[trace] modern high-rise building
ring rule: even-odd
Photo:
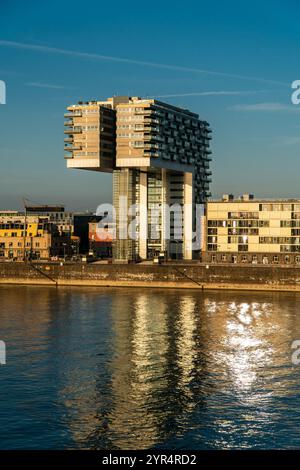
[[[204,203],[209,195],[211,153],[209,145],[211,131],[207,122],[199,119],[198,114],[152,99],[143,99],[136,97],[122,97],[118,96],[104,101],[80,102],[67,108],[65,127],[65,149],[68,168],[74,168],[113,173],[113,204],[116,211],[116,235],[113,245],[113,256],[115,260],[126,261],[151,258],[162,253],[169,258],[193,259],[192,235],[196,225],[195,205]],[[167,208],[175,204],[182,209],[180,231],[175,221],[176,215]],[[134,224],[135,238],[127,234],[127,229],[130,224]],[[129,209],[132,205],[136,205],[138,218]]]

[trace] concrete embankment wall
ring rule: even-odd
[[[229,265],[212,265],[208,266],[200,264],[160,265],[121,265],[81,264],[68,264],[61,266],[59,264],[43,263],[32,265],[21,263],[2,263],[0,265],[0,284],[34,284],[60,286],[93,286],[124,287],[149,287],[172,288],[227,289],[253,290],[296,291],[300,292],[300,267],[278,266],[251,266]]]

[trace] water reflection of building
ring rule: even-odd
[[[147,448],[155,445],[169,436],[180,421],[184,422],[185,418],[199,402],[198,389],[191,382],[197,382],[197,376],[203,372],[199,359],[199,318],[197,314],[197,300],[189,295],[174,299],[172,293],[166,294],[142,292],[133,296],[115,296],[113,310],[114,345],[115,355],[110,365],[112,377],[111,388],[112,401],[108,419],[110,435],[114,444],[121,448]]]
[[[80,306],[82,338],[87,337],[93,350],[88,354],[89,344],[78,356],[79,366],[63,372],[65,384],[61,394],[67,411],[68,426],[75,442],[80,446],[98,448],[143,449],[183,439],[190,428],[198,436],[197,447],[204,438],[207,447],[232,447],[242,438],[241,446],[250,446],[253,439],[263,439],[263,435],[272,432],[280,413],[276,405],[279,396],[288,396],[291,379],[289,366],[291,342],[299,324],[294,316],[295,296],[257,293],[253,302],[253,294],[223,293],[141,291],[110,291],[103,300],[98,295],[85,296]],[[79,323],[73,319],[68,335],[77,335]]]
[[[154,445],[159,439],[159,430],[160,422],[157,415],[157,402],[162,392],[167,386],[167,362],[168,336],[166,304],[161,297],[150,299],[148,294],[142,293],[135,297],[127,296],[125,301],[124,296],[117,296],[114,303],[114,324],[115,338],[114,345],[116,353],[115,358],[111,361],[112,383],[112,393],[113,399],[109,417],[109,425],[114,443],[121,448],[144,448]],[[131,328],[124,328],[125,321]],[[144,428],[141,433],[141,422]]]

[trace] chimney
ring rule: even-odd
[[[241,196],[241,200],[246,201],[250,201],[254,199],[254,196],[255,195],[246,193]]]
[[[225,202],[233,201],[234,199],[234,195],[232,194],[224,194],[222,197],[222,201]]]

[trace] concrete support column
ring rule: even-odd
[[[183,238],[184,236],[183,245],[183,255],[184,259],[189,260],[193,258],[192,244],[193,226],[193,177],[192,173],[184,173],[184,202],[183,219],[184,223]]]
[[[147,172],[140,172],[139,185],[139,256],[143,259],[147,259],[147,243],[148,233],[147,200]]]
[[[169,241],[166,237],[169,230],[167,232],[166,227],[166,223],[168,223],[166,216],[166,206],[169,202],[168,197],[169,190],[168,179],[168,174],[166,169],[162,169],[162,176],[161,174],[162,180],[162,185],[161,202],[162,202],[161,211],[161,251],[168,254],[166,255],[169,256]]]

